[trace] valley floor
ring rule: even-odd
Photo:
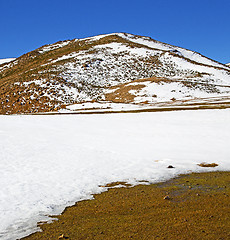
[[[51,220],[50,215],[60,214],[65,208],[83,200],[92,199],[94,194],[98,194],[107,190],[106,184],[113,182],[125,182],[133,186],[141,184],[145,181],[149,183],[155,183],[169,180],[181,174],[193,172],[216,171],[230,171],[229,159],[230,155],[229,141],[230,137],[230,109],[218,109],[214,110],[159,112],[129,113],[124,114],[56,115],[22,115],[0,116],[0,213],[0,238],[4,240],[21,238],[39,230],[36,222]],[[214,168],[204,168],[198,165],[203,162],[219,164]],[[174,168],[167,168],[170,164]],[[219,184],[221,188],[223,184]]]

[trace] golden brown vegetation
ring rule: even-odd
[[[203,163],[198,164],[198,166],[203,167],[215,167],[219,165],[215,163],[207,163],[203,162]]]
[[[67,238],[72,240],[83,239],[138,239],[176,239],[180,240],[203,239],[211,240],[222,239],[226,240],[230,238],[230,172],[213,172],[211,173],[193,174],[186,176],[182,176],[164,183],[148,185],[140,185],[130,188],[113,188],[108,191],[98,195],[95,195],[95,199],[79,202],[75,206],[67,208],[61,216],[57,216],[59,220],[49,224],[41,224],[42,232],[35,233],[24,239],[28,240],[43,239],[57,239],[62,234]],[[116,186],[113,182],[112,186]]]

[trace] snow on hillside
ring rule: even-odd
[[[46,52],[50,52],[49,51],[57,49],[65,46],[69,44],[70,41],[64,41],[57,43],[53,44],[49,44],[47,45],[42,47],[40,51],[39,49],[39,53],[41,53],[41,54]]]
[[[5,114],[46,112],[55,111],[70,105],[90,101],[109,101],[123,103],[140,103],[140,100],[146,104],[177,99],[183,100],[221,96],[229,95],[230,89],[230,67],[207,58],[198,53],[154,40],[150,38],[124,33],[111,33],[87,38],[62,41],[44,46],[22,56],[13,62],[0,66],[0,73],[1,81],[7,85],[0,89],[0,113]],[[155,83],[150,83],[151,87],[141,89],[141,83],[139,86],[129,85],[125,90],[123,85],[149,78],[158,78]],[[108,91],[117,92],[119,96],[112,95],[108,99]],[[123,99],[132,93],[133,99]],[[159,78],[165,78],[164,84],[160,83]]]
[[[175,57],[177,56],[171,56],[166,53],[165,55],[160,57],[160,59],[166,66],[172,64],[173,64],[175,69],[179,72],[180,71],[185,71],[185,69],[189,72],[196,72],[203,73],[203,77],[199,77],[193,79],[198,82],[200,81],[213,83],[221,85],[226,85],[230,86],[230,73],[226,71],[221,69],[217,69],[213,67],[209,67],[202,65],[198,65],[188,61],[186,59]],[[181,78],[180,74],[173,76],[175,78]]]
[[[12,61],[16,59],[14,58],[9,58],[5,59],[0,59],[0,65],[4,63],[7,63]]]
[[[119,36],[125,37],[127,39],[136,43],[138,43],[149,47],[154,49],[158,49],[168,51],[170,51],[174,53],[189,59],[198,63],[206,64],[207,65],[219,67],[223,68],[227,68],[224,65],[207,58],[196,52],[182,48],[174,46],[164,43],[154,40],[148,37],[140,37],[138,38],[131,34],[127,34],[119,33]]]
[[[143,47],[139,48],[131,47],[127,44],[115,42],[113,43],[97,45],[87,51],[76,53],[72,53],[54,60],[53,63],[59,63],[64,60],[69,59],[69,62],[58,65],[58,69],[62,72],[61,76],[68,82],[75,84],[76,89],[80,88],[82,92],[70,90],[71,99],[81,101],[92,99],[93,96],[103,95],[103,88],[110,86],[114,86],[121,83],[125,83],[137,79],[146,78],[152,76],[163,77],[200,82],[209,82],[221,85],[230,85],[230,74],[223,69],[216,69],[213,67],[196,64],[185,59],[166,53],[162,54],[161,50],[152,49]],[[160,63],[159,65],[155,65],[148,62],[148,60],[155,57],[159,59]],[[204,76],[195,77],[200,71]],[[191,93],[189,97],[199,97]],[[203,94],[209,94],[203,88]],[[204,57],[199,56],[200,62]],[[151,94],[155,94],[154,89]],[[89,40],[92,41],[96,39],[94,38]],[[95,88],[91,87],[92,85],[97,87]],[[118,36],[124,37],[123,34]],[[216,63],[212,62],[215,67]],[[85,64],[85,68],[81,66]],[[141,43],[145,42],[143,39]],[[225,89],[223,87],[220,91]]]
[[[221,64],[215,62],[204,57],[197,53],[177,47],[174,48],[180,50],[185,58],[178,57],[166,52],[162,52],[161,50],[171,50],[175,47],[155,41],[146,40],[143,36],[138,38],[133,35],[126,36],[126,34],[118,33],[117,35],[130,41],[144,45],[141,48],[131,47],[127,44],[114,42],[115,43],[103,44],[97,45],[87,51],[77,53],[73,53],[55,60],[52,62],[57,62],[66,59],[71,59],[71,63],[66,63],[59,67],[64,72],[63,77],[68,81],[82,83],[87,81],[88,84],[93,83],[101,87],[103,86],[114,85],[136,79],[144,78],[152,76],[163,77],[169,77],[184,79],[190,77],[197,81],[209,81],[224,85],[230,85],[230,74],[223,69],[229,69]],[[160,64],[156,66],[148,64],[148,59],[153,57],[156,57],[160,59]],[[95,41],[105,36],[105,35],[87,38],[90,41]],[[207,74],[199,78],[194,76],[198,72]],[[84,69],[82,67],[83,62],[88,63]],[[218,66],[224,70],[213,68]],[[201,63],[209,66],[200,65],[195,63]],[[191,59],[196,62],[187,61]],[[144,47],[148,45],[148,49]],[[91,53],[93,49],[95,53]]]
[[[194,88],[188,87],[180,82],[181,81],[176,82],[166,83],[165,82],[159,83],[151,82],[145,81],[147,82],[143,82],[139,83],[142,84],[146,85],[140,90],[131,90],[128,92],[134,95],[135,95],[134,102],[136,103],[140,103],[144,101],[148,101],[149,103],[166,102],[172,100],[186,100],[194,98],[211,98],[219,96],[225,96],[230,94],[230,89],[229,87],[225,87],[217,86],[216,89],[217,92],[212,92],[204,91],[204,89],[200,88]],[[128,86],[132,85],[132,83],[131,82]]]
[[[152,183],[175,177],[179,174],[193,171],[197,172],[211,170],[230,170],[229,161],[230,151],[229,147],[230,129],[230,110],[204,110],[200,111],[189,111],[131,114],[76,115],[34,116],[0,116],[0,154],[1,158],[0,165],[0,239],[5,240],[17,239],[39,229],[36,226],[37,221],[48,220],[48,215],[60,213],[64,207],[83,199],[91,199],[93,193],[99,193],[107,189],[98,186],[115,181],[125,181],[135,185],[141,180],[146,180]],[[205,169],[198,166],[201,162],[216,163],[220,165],[214,169]],[[171,164],[176,168],[170,169],[166,167]]]
[[[226,71],[216,70],[211,67],[217,67],[230,70],[224,65],[207,58],[198,53],[178,47],[156,41],[148,37],[134,36],[136,35],[121,33],[114,33],[112,34],[102,35],[81,39],[77,39],[74,41],[89,41],[86,43],[95,42],[105,37],[112,36],[118,36],[131,42],[141,44],[139,47],[129,46],[129,44],[115,42],[107,44],[100,44],[93,47],[87,51],[82,51],[78,53],[72,53],[54,60],[52,63],[59,62],[66,59],[74,60],[74,64],[70,65],[67,63],[62,67],[66,68],[68,74],[72,73],[76,75],[75,78],[88,77],[89,81],[91,78],[106,79],[107,82],[119,77],[125,81],[141,78],[148,77],[152,75],[162,77],[187,77],[188,74],[192,75],[196,72],[201,72],[208,73],[215,79],[222,81],[223,76],[229,84],[229,75],[226,76]],[[137,70],[142,68],[136,63],[134,63],[134,60],[138,60],[142,61],[147,58],[161,55],[161,65],[157,67],[149,69],[148,74],[144,74]],[[39,51],[43,52],[47,51],[47,47],[50,50],[60,48],[67,45],[69,41],[50,45],[44,47]],[[91,62],[99,59],[104,60],[96,62],[92,73],[90,73],[91,67],[91,63],[86,69],[82,69],[82,66],[77,67],[78,63]],[[106,71],[103,78],[99,75],[101,70]],[[127,74],[124,76],[117,75],[118,71],[122,74]],[[199,66],[199,64],[207,65],[210,67]],[[109,66],[106,68],[101,68],[102,64],[104,66]],[[127,69],[124,73],[124,65]],[[174,69],[172,75],[172,65]],[[91,53],[93,49],[95,52]],[[75,74],[80,71],[78,75]],[[173,55],[169,53],[175,53]]]

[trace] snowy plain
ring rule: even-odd
[[[224,110],[210,110],[120,114],[73,115],[7,116],[0,116],[0,235],[0,239],[5,240],[19,238],[37,230],[36,222],[49,219],[48,214],[60,214],[65,207],[73,204],[77,201],[84,199],[91,199],[93,193],[99,193],[107,189],[99,186],[116,181],[125,181],[135,185],[141,180],[146,180],[152,183],[166,180],[183,173],[219,170],[230,170],[230,109]],[[202,162],[215,163],[220,165],[213,169],[202,168],[197,165]],[[167,168],[168,165],[174,165],[174,169]]]

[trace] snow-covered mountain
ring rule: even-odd
[[[44,112],[55,111],[61,109],[78,109],[99,108],[98,103],[110,109],[113,103],[123,104],[122,108],[126,109],[126,106],[145,107],[165,106],[188,104],[200,102],[220,101],[224,96],[225,102],[229,100],[230,90],[230,67],[210,59],[196,52],[167,44],[146,37],[123,33],[114,33],[81,39],[77,39],[59,42],[41,47],[18,58],[12,62],[0,65],[0,102],[2,106],[0,110],[1,114]],[[86,103],[90,101],[94,103],[90,104]]]
[[[8,58],[4,59],[0,59],[0,65],[6,63],[10,62],[16,59],[14,58]]]

